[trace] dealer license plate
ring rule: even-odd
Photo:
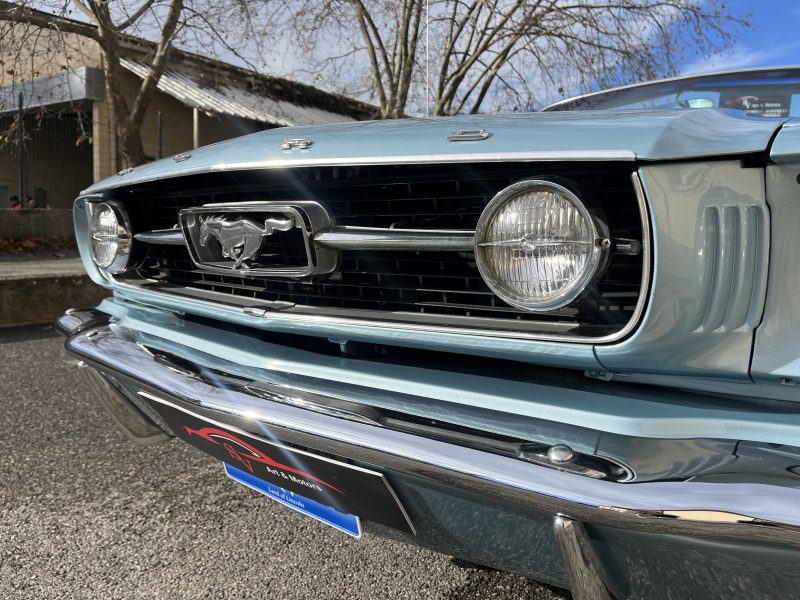
[[[262,480],[246,471],[224,463],[225,472],[230,478],[296,511],[320,521],[356,538],[361,538],[361,530],[360,519],[354,515],[342,513],[331,507]]]
[[[330,525],[357,538],[361,531],[360,519],[372,521],[414,534],[413,525],[386,477],[381,473],[344,462],[286,446],[276,440],[266,439],[271,434],[264,428],[264,436],[257,436],[238,428],[207,418],[179,405],[146,392],[139,392],[164,419],[178,437],[223,462],[228,476],[300,512]]]

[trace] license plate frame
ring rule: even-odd
[[[362,519],[372,521],[415,535],[415,531],[412,521],[385,475],[379,472],[333,458],[286,445],[272,435],[268,428],[254,420],[252,425],[265,433],[258,435],[206,416],[148,392],[140,391],[139,395],[153,407],[180,439],[226,464],[259,480],[335,510],[339,513],[359,518],[359,533]]]

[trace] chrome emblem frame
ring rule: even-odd
[[[334,225],[332,216],[320,203],[313,201],[282,202],[266,201],[264,202],[211,204],[179,211],[179,220],[192,261],[199,268],[210,272],[247,277],[270,277],[306,278],[335,272],[340,255],[336,250],[313,245],[312,238],[318,232],[331,229]],[[291,258],[299,264],[281,264],[281,258],[274,252],[264,254],[262,250],[272,237],[280,232],[284,234],[287,242],[304,250],[304,256],[296,255]],[[278,256],[278,264],[266,262],[263,257],[274,258]]]

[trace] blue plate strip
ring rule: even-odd
[[[281,503],[305,515],[320,521],[356,538],[361,538],[360,520],[357,516],[342,513],[333,508],[284,489],[254,476],[247,472],[234,467],[226,463],[223,463],[227,475],[232,479]]]

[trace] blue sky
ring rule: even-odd
[[[731,13],[738,15],[750,14],[752,29],[745,30],[736,35],[736,42],[732,47],[712,57],[688,60],[681,70],[683,74],[701,73],[716,70],[734,69],[755,67],[793,65],[800,64],[800,0],[729,0],[728,5]]]

